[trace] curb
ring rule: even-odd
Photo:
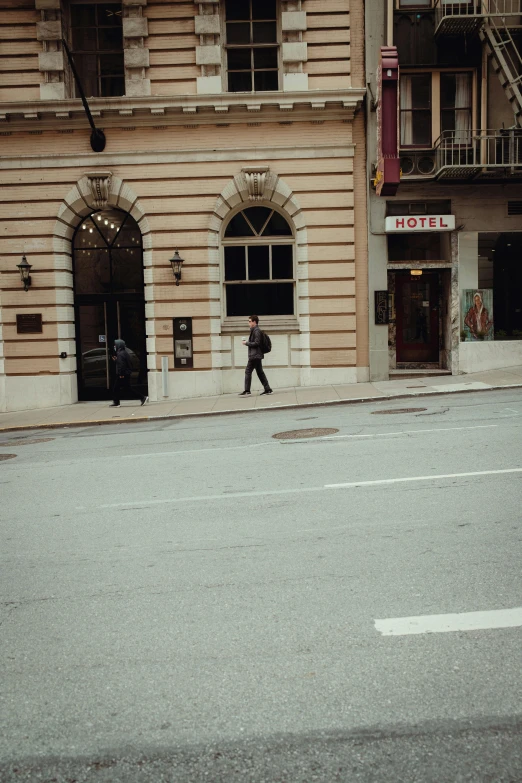
[[[430,391],[414,394],[407,394],[385,395],[377,397],[351,398],[315,402],[283,404],[279,406],[245,409],[236,409],[150,416],[122,418],[115,420],[74,421],[59,423],[20,425],[16,425],[8,427],[0,427],[0,433],[7,433],[19,431],[43,430],[94,427],[99,426],[160,421],[240,414],[248,414],[279,410],[286,410],[367,403],[458,394],[464,394],[516,389],[522,388],[522,383],[499,386],[492,386],[480,389],[460,389],[440,391]]]

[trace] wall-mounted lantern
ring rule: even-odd
[[[181,279],[181,274],[182,266],[184,262],[184,259],[180,257],[179,252],[175,250],[174,256],[170,260],[171,265],[174,276],[176,280],[176,286],[179,286]]]
[[[21,280],[24,286],[24,291],[27,291],[31,283],[31,278],[30,273],[32,266],[28,263],[24,253],[21,263],[17,265],[18,270],[19,269]]]

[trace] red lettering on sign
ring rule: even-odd
[[[416,228],[417,226],[417,222],[416,218],[409,218],[407,222],[408,227],[411,228]]]
[[[405,222],[404,218],[397,218],[396,221],[396,228],[404,228],[405,226]]]
[[[424,228],[425,224],[425,222],[427,218],[423,217],[421,217],[420,219],[419,217],[420,224],[421,222],[421,227]]]
[[[436,218],[434,217],[430,217],[429,220],[429,227],[432,228],[436,228]]]
[[[444,218],[441,217],[440,220],[440,227],[443,228],[449,228],[448,223],[447,225],[444,221]]]

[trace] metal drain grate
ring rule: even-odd
[[[287,440],[300,439],[320,437],[334,434],[338,432],[339,430],[335,428],[311,428],[309,429],[304,429],[281,432],[273,435],[272,437],[276,439]]]
[[[0,455],[0,461],[8,460],[14,458],[18,457],[17,456],[16,454],[4,454]]]
[[[389,414],[403,414],[420,412],[428,410],[425,408],[403,408],[401,409],[392,409],[372,411],[371,414],[382,414],[380,415]]]
[[[0,448],[5,448],[14,445],[18,446],[23,445],[30,445],[48,442],[55,440],[55,438],[45,438],[31,439],[23,440],[19,438],[15,438],[10,441],[0,442]]]

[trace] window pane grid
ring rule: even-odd
[[[71,19],[72,51],[76,67],[87,97],[112,96],[124,95],[125,91],[123,48],[122,16],[121,3],[109,3],[100,4],[84,3],[75,3],[71,5]]]
[[[225,4],[226,14],[226,32],[227,42],[225,46],[227,53],[228,89],[231,92],[248,92],[277,90],[279,86],[278,71],[279,73],[276,5],[275,0],[261,2],[261,0],[227,0]]]
[[[240,317],[254,310],[264,316],[276,316],[293,315],[295,311],[294,239],[290,226],[279,212],[263,206],[245,208],[232,217],[227,226],[223,243],[224,251],[224,300],[227,317]]]

